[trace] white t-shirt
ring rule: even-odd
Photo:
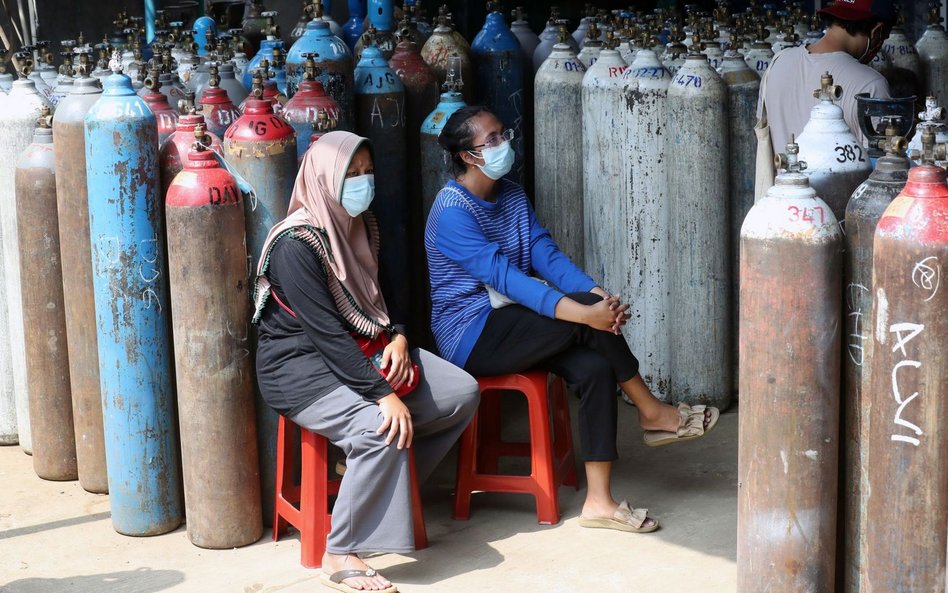
[[[866,93],[875,98],[890,98],[890,91],[886,79],[871,67],[864,65],[847,53],[839,52],[811,54],[803,46],[784,50],[778,54],[765,75],[767,79],[766,94],[767,113],[774,150],[778,153],[783,152],[792,134],[799,136],[810,117],[810,110],[820,101],[813,96],[813,91],[820,88],[822,75],[828,71],[833,77],[835,84],[842,88],[842,99],[836,103],[843,109],[845,121],[864,147],[867,141],[858,124],[856,94]],[[761,102],[759,97],[758,117],[761,111]],[[764,84],[761,88],[763,96]]]

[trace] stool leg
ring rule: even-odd
[[[478,423],[479,411],[474,414],[470,423],[460,437],[459,442],[458,460],[455,490],[455,502],[453,516],[454,520],[467,520],[470,516],[470,504],[473,479],[476,470]]]
[[[281,534],[287,530],[287,522],[280,513],[280,501],[285,500],[284,493],[284,484],[289,480],[289,473],[294,465],[295,457],[295,452],[289,444],[289,432],[287,428],[287,420],[281,415],[279,420],[278,429],[276,463],[275,493],[274,516],[272,526],[272,541],[278,541]]]
[[[552,388],[554,416],[554,443],[556,460],[565,471],[565,475],[562,479],[562,483],[573,487],[578,490],[578,483],[573,445],[569,411],[569,407],[566,387],[562,379],[558,377],[554,377]]]
[[[326,541],[330,528],[330,522],[328,512],[328,483],[327,466],[328,444],[326,438],[304,430],[301,443],[302,455],[302,469],[300,509],[301,513],[300,537],[301,543],[301,564],[307,568],[317,568],[321,566],[321,560],[326,548]]]
[[[417,478],[414,449],[409,449],[410,476],[414,538],[416,550],[424,549],[428,547],[428,542],[419,483]]]
[[[487,390],[482,393],[478,414],[480,418],[480,432],[478,436],[477,465],[478,474],[498,474],[499,452],[502,440],[501,431],[502,427],[501,412],[501,396],[503,392],[498,390]]]
[[[550,417],[546,385],[544,384],[541,391],[531,389],[527,395],[529,404],[529,415],[531,439],[531,454],[532,475],[537,484],[536,498],[538,522],[542,524],[556,524],[559,520],[557,484],[555,478]]]

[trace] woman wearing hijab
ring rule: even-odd
[[[521,185],[503,178],[514,163],[513,135],[487,108],[470,106],[453,113],[440,134],[438,143],[449,153],[456,177],[439,192],[431,209],[425,235],[432,299],[432,329],[442,356],[476,376],[501,375],[542,367],[562,377],[581,397],[578,422],[587,480],[587,493],[579,525],[633,532],[652,532],[660,526],[643,508],[634,508],[625,501],[617,502],[611,491],[611,465],[617,458],[617,385],[636,405],[646,444],[654,446],[702,437],[718,421],[718,410],[712,407],[663,404],[652,395],[638,371],[639,364],[619,331],[628,319],[627,307],[574,265],[559,249],[546,229],[539,224]],[[537,281],[536,275],[551,283]]]
[[[270,230],[257,270],[254,320],[260,324],[256,374],[262,395],[270,406],[303,428],[321,434],[344,451],[347,466],[332,513],[332,528],[322,562],[324,584],[342,591],[396,591],[394,585],[363,563],[357,554],[374,552],[405,553],[413,550],[408,447],[414,447],[418,478],[426,479],[466,427],[478,405],[479,391],[476,381],[464,371],[422,349],[409,350],[404,328],[389,313],[378,278],[378,231],[374,216],[367,210],[374,196],[373,160],[368,140],[347,132],[329,132],[306,153],[291,198],[287,217]]]

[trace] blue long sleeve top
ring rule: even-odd
[[[522,187],[508,180],[501,180],[496,201],[490,202],[482,200],[454,181],[450,181],[438,194],[428,217],[425,239],[431,287],[432,311],[432,328],[441,356],[462,368],[482,332],[491,309],[487,286],[541,315],[553,318],[556,305],[565,293],[590,291],[597,284],[560,251],[547,229],[540,225]],[[539,275],[554,286],[548,286],[533,279],[530,275]]]

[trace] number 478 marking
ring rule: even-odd
[[[797,222],[801,221],[806,222],[816,222],[818,217],[818,223],[823,224],[825,220],[824,209],[820,206],[816,206],[812,208],[805,207],[801,208],[797,206],[792,205],[787,207],[788,215],[788,221],[793,222]]]

